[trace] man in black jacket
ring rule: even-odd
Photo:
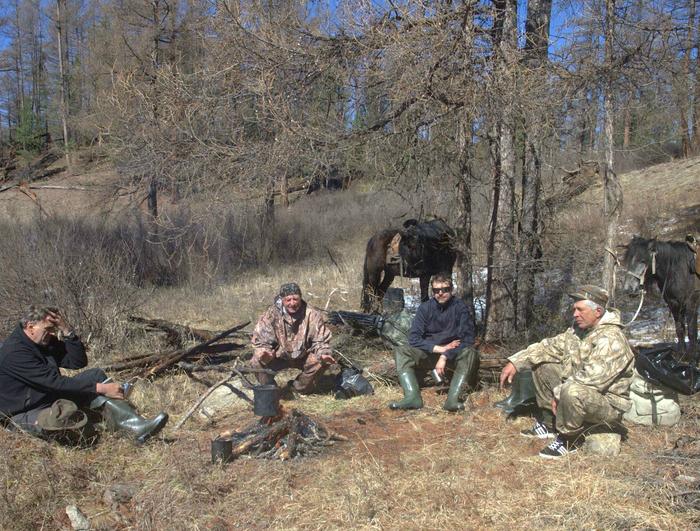
[[[67,412],[77,412],[78,407],[101,411],[109,428],[126,432],[141,443],[162,428],[167,421],[167,414],[161,413],[150,421],[141,417],[125,399],[120,383],[109,382],[104,370],[97,368],[89,369],[72,377],[63,376],[58,368],[80,369],[88,365],[85,347],[58,310],[50,307],[38,308],[32,306],[0,349],[0,418],[9,426],[21,429],[38,436],[47,436],[51,430],[61,431],[62,424],[67,430],[85,423],[76,421],[81,416],[63,415]]]
[[[404,400],[388,404],[391,409],[420,409],[423,404],[415,372],[417,365],[426,368],[434,367],[434,371],[440,378],[444,377],[447,364],[454,364],[455,368],[444,409],[453,412],[463,410],[465,405],[458,400],[464,383],[474,384],[476,378],[479,364],[478,353],[472,348],[475,335],[473,314],[462,300],[454,297],[451,277],[447,274],[437,274],[430,280],[434,297],[420,305],[417,312],[409,333],[408,346],[398,346],[394,351],[398,377],[404,393]]]

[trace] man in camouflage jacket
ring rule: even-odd
[[[304,394],[311,392],[318,377],[324,372],[328,365],[335,363],[330,345],[331,334],[327,327],[322,312],[309,306],[302,298],[299,286],[295,282],[281,285],[280,291],[273,305],[269,307],[256,324],[252,337],[254,353],[251,363],[252,367],[270,369],[276,371],[289,368],[299,368],[302,372],[290,384],[294,391]],[[259,373],[257,377],[261,384],[273,383],[274,378],[267,374]]]
[[[585,285],[570,295],[573,299],[574,326],[562,334],[542,340],[511,356],[501,375],[501,385],[511,381],[518,370],[532,368],[540,416],[532,429],[521,432],[523,436],[556,439],[539,453],[541,457],[556,458],[575,450],[577,438],[585,424],[615,423],[620,421],[624,412],[630,408],[629,389],[632,378],[634,355],[624,333],[618,309],[606,309],[608,293],[597,286]]]

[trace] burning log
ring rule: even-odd
[[[238,432],[227,431],[219,435],[219,439],[231,439],[233,443],[231,455],[231,460],[244,455],[249,455],[257,458],[285,460],[303,456],[318,455],[325,447],[333,445],[335,441],[347,441],[347,438],[328,429],[324,425],[301,412],[293,408],[288,414],[283,413],[277,417],[264,417],[257,422]]]

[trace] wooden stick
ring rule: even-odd
[[[175,431],[179,430],[185,422],[197,409],[217,388],[223,385],[231,379],[232,375],[229,374],[223,378],[210,387],[191,408],[187,411],[183,417],[174,427]],[[252,400],[248,397],[241,391],[241,393],[245,399],[252,403]]]

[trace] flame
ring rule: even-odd
[[[278,415],[269,417],[262,417],[260,420],[261,423],[267,425],[271,425],[281,420],[286,416],[287,412],[283,405],[279,405]]]

